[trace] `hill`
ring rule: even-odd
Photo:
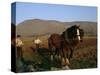
[[[54,33],[60,33],[60,34],[66,29],[71,26],[76,24],[79,25],[80,25],[80,27],[84,29],[85,33],[85,35],[97,35],[97,23],[95,22],[79,21],[73,22],[62,22],[54,20],[44,20],[36,19],[32,19],[30,20],[26,20],[21,23],[17,25],[16,29],[17,31],[16,30],[17,34],[19,34],[23,36],[29,36],[42,35],[46,35]]]

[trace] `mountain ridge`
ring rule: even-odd
[[[34,19],[29,19],[31,20],[26,20],[18,24],[16,28],[17,32],[17,34],[19,34],[23,36],[27,36],[36,35],[37,34],[38,35],[42,34],[40,35],[48,33],[50,34],[55,33],[59,33],[60,34],[69,27],[76,24],[79,25],[80,25],[80,26],[83,30],[84,28],[85,34],[97,35],[97,22],[83,21],[78,21],[68,22],[64,22],[53,20],[48,20]]]

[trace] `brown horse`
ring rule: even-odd
[[[74,49],[76,48],[79,43],[83,41],[84,33],[83,29],[80,28],[80,26],[75,25],[71,27],[67,29],[65,29],[67,30],[63,32],[61,36],[63,37],[68,44],[68,46],[70,49],[70,54],[69,59],[72,58]]]
[[[68,65],[69,64],[68,59],[72,58],[73,52],[74,50],[73,49],[77,46],[80,41],[82,41],[82,39],[84,34],[83,30],[78,27],[80,26],[75,25],[69,28],[65,31],[61,34],[63,35],[57,34],[55,33],[50,36],[48,40],[49,49],[51,50],[50,54],[51,52],[51,60],[54,60],[56,57],[57,55],[60,60],[61,58],[61,63],[62,65],[66,65],[67,64]]]
[[[61,60],[66,62],[66,64],[68,64],[67,61],[68,62],[66,58],[67,56],[65,55],[67,55],[66,51],[67,53],[69,49],[67,49],[69,48],[65,46],[68,45],[66,41],[61,35],[55,33],[51,35],[48,41],[49,47],[49,48],[51,51],[50,50],[51,54],[51,59],[52,61],[57,58],[58,55],[58,59],[62,59]],[[63,62],[62,65],[65,65]]]

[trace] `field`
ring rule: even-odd
[[[70,68],[73,69],[78,69],[91,68],[96,68],[97,66],[97,39],[94,37],[86,37],[88,38],[84,38],[84,40],[77,48],[74,52],[74,55],[71,61],[70,60],[71,63]]]
[[[70,66],[69,64],[70,69],[81,69],[92,68],[96,68],[97,66],[97,38],[95,37],[84,37],[83,42],[82,41],[74,51],[73,57],[70,61]],[[41,47],[42,48],[40,52],[41,54],[41,55],[37,53],[35,48],[36,48],[34,43],[35,37],[23,37],[22,40],[24,44],[23,47],[23,56],[25,61],[34,61],[38,63],[42,63],[42,69],[43,67],[45,72],[46,71],[50,70],[50,61],[49,57],[50,57],[48,53],[47,54],[45,50],[48,50],[48,44],[47,37],[49,36],[42,36],[41,35],[40,40],[42,40]]]

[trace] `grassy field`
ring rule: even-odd
[[[97,66],[97,39],[94,37],[88,37],[84,38],[83,42],[78,46],[74,52],[74,55],[70,62],[71,62],[70,68],[73,69],[78,69],[91,68],[96,68]]]
[[[81,69],[92,68],[96,68],[97,66],[97,38],[95,37],[85,37],[83,40],[83,42],[79,44],[77,48],[74,50],[74,54],[73,57],[70,61],[70,66],[69,64],[70,69]],[[34,42],[35,37],[27,37],[25,38],[26,37],[22,38],[24,44],[23,47],[23,56],[25,60],[32,61],[40,62],[44,62],[45,63],[41,65],[46,68],[48,70],[50,69],[48,69],[50,66],[50,60],[47,58],[49,58],[48,54],[46,54],[42,56],[35,52],[35,47],[36,49]],[[47,37],[49,36],[43,36],[39,38],[41,39],[39,40],[43,40],[42,41],[41,47],[44,48],[48,49],[48,43],[47,39],[48,41]],[[45,53],[44,51],[43,53]]]

